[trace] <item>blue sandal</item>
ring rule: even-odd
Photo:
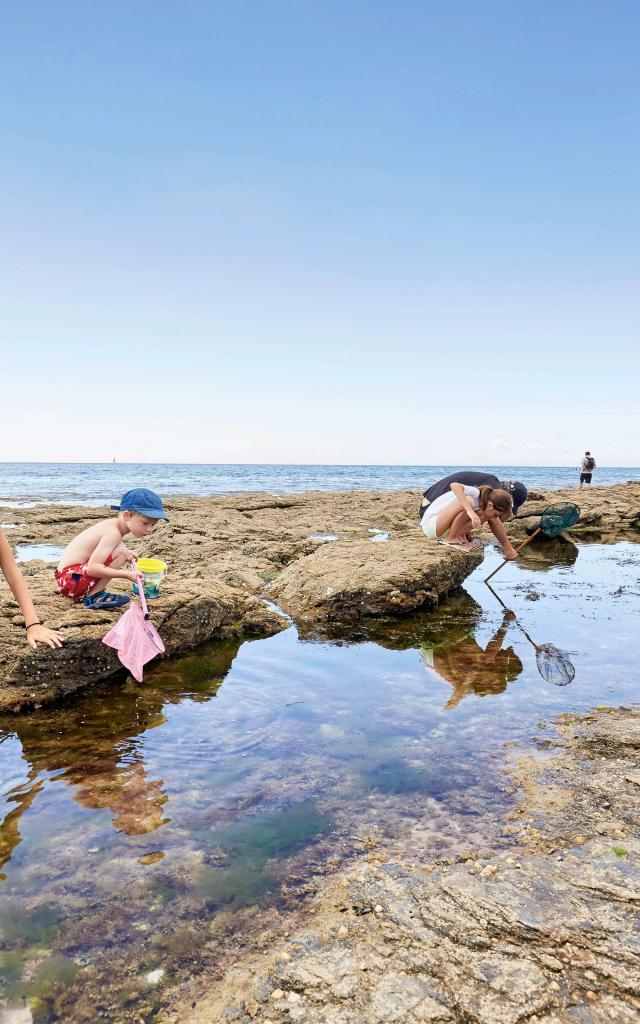
[[[83,603],[85,607],[96,610],[111,610],[119,608],[130,602],[130,598],[126,595],[112,594],[103,590],[90,596],[85,596]]]

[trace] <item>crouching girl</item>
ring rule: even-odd
[[[472,547],[473,531],[481,525],[494,519],[506,520],[512,515],[512,499],[509,493],[500,489],[494,489],[489,486],[475,487],[454,482],[450,486],[449,492],[437,498],[427,507],[421,522],[422,529],[429,540],[437,540],[450,546],[468,549]]]

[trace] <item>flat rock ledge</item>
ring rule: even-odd
[[[455,861],[421,866],[392,862],[369,852],[325,880],[316,899],[308,905],[305,922],[263,951],[242,950],[224,977],[199,977],[174,991],[172,1004],[158,1018],[159,1024],[203,1024],[218,1020],[230,1024],[392,1024],[577,1024],[635,1024],[640,1018],[640,963],[638,957],[640,886],[640,714],[626,709],[600,709],[591,715],[560,717],[555,735],[541,742],[543,757],[529,756],[516,765],[514,775],[522,797],[508,826],[513,844],[492,853],[471,849]]]
[[[479,550],[464,552],[426,542],[422,535],[375,544],[368,541],[338,542],[324,546],[312,554],[296,560],[285,569],[267,589],[266,593],[295,618],[315,621],[331,619],[350,623],[366,617],[405,614],[423,607],[433,607],[445,595],[460,585],[483,559]]]

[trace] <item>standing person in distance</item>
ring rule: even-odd
[[[583,484],[589,487],[592,481],[592,473],[596,466],[596,461],[589,451],[586,451],[582,460],[580,468],[581,469],[579,486],[579,490],[582,490]]]

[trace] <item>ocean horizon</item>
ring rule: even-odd
[[[501,479],[519,479],[529,488],[560,489],[577,485],[579,478],[578,466],[497,466],[358,464],[351,465],[319,464],[87,463],[0,462],[0,503],[5,505],[22,505],[42,502],[99,506],[118,499],[123,492],[134,486],[147,486],[166,497],[181,495],[208,496],[262,491],[275,494],[296,493],[312,490],[423,490],[436,480],[457,470],[479,469],[494,473]],[[594,470],[593,484],[606,486],[640,480],[640,467],[607,467]]]

